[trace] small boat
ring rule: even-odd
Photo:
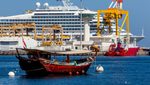
[[[28,75],[34,75],[57,74],[62,74],[77,75],[86,74],[87,71],[90,66],[95,59],[95,55],[92,57],[88,57],[76,59],[71,59],[72,57],[70,58],[71,55],[78,55],[90,53],[92,51],[83,50],[77,51],[73,51],[57,52],[50,52],[41,50],[33,49],[18,49],[17,47],[17,56],[16,56],[19,61],[19,64],[22,70],[24,70],[27,74]],[[56,59],[61,55],[65,55],[64,60],[60,60]],[[22,55],[19,53],[23,53],[24,52],[25,54],[25,51],[27,55]],[[20,51],[21,50],[23,51]],[[57,56],[58,54],[58,57]]]
[[[139,49],[139,47],[137,46],[130,46],[126,48],[123,48],[121,43],[119,41],[117,44],[117,47],[115,43],[110,45],[109,49],[105,54],[105,56],[136,56]]]

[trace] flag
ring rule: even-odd
[[[22,30],[22,41],[24,50],[26,47],[27,49],[27,46],[23,37],[23,28]]]
[[[27,46],[25,42],[23,37],[22,36],[23,47],[24,49],[28,47]]]

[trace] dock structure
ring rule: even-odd
[[[138,55],[150,55],[150,47],[141,47],[138,53]]]

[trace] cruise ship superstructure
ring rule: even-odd
[[[63,2],[63,6],[49,6],[49,4],[48,3],[44,3],[42,6],[38,1],[36,4],[36,10],[29,10],[24,14],[12,16],[2,17],[0,17],[0,24],[1,26],[5,26],[13,24],[30,23],[35,23],[36,27],[36,34],[38,35],[42,35],[42,27],[45,26],[43,27],[51,26],[57,24],[62,26],[64,35],[69,35],[71,40],[79,41],[74,43],[79,44],[84,44],[89,45],[98,40],[90,39],[96,35],[97,29],[97,12],[86,9],[82,9],[78,7],[73,5],[70,1],[71,0],[60,0]],[[103,45],[102,41],[103,42],[105,43],[104,45],[105,45],[111,41],[111,38],[109,38],[109,41],[107,37],[109,36],[113,37],[115,35],[115,23],[112,25],[112,29],[113,27],[114,29],[110,30],[112,31],[111,35],[105,35],[105,34],[100,38],[98,39],[102,39],[99,41],[101,42],[100,45]],[[131,43],[137,42],[144,38],[144,36],[135,36],[130,33],[131,41]],[[79,40],[84,40],[80,38],[87,38],[82,36],[88,36],[89,39],[83,39],[87,42],[82,42]],[[119,35],[123,35],[126,36],[125,30],[122,30],[121,34]],[[31,31],[29,31],[29,35],[33,35],[34,33]],[[101,20],[102,18],[101,22],[103,22],[103,17],[100,17]],[[91,17],[87,20],[86,16]],[[91,28],[89,29],[91,30],[86,29],[85,27]],[[108,48],[104,49],[107,50]],[[87,26],[88,24],[89,26],[89,27]],[[106,31],[108,31],[107,29]],[[76,48],[75,46],[74,48]],[[86,22],[87,21],[89,22]],[[112,22],[113,24],[113,21]],[[85,30],[87,31],[84,31]],[[93,40],[95,41],[92,41]]]
[[[96,16],[96,12],[88,10],[78,8],[77,6],[72,6],[69,0],[62,0],[64,5],[65,6],[49,6],[48,3],[45,3],[42,7],[38,1],[36,4],[37,7],[36,10],[29,10],[24,14],[12,16],[4,17],[0,17],[0,24],[5,25],[16,23],[27,23],[34,22],[36,25],[36,30],[37,34],[40,34],[42,30],[42,26],[50,26],[54,24],[58,24],[62,26],[64,29],[64,34],[71,35],[80,35],[81,29],[81,28],[83,29],[84,22],[83,21],[81,22],[80,16],[81,18],[81,13],[88,11],[90,13],[94,13]],[[95,32],[96,30],[96,24],[95,26],[91,24],[91,32]],[[92,24],[92,21],[91,22]]]

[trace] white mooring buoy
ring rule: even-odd
[[[96,68],[96,72],[103,72],[104,70],[104,68],[100,65],[99,64]]]
[[[11,77],[14,77],[15,75],[16,74],[12,71],[11,71],[7,74]]]

